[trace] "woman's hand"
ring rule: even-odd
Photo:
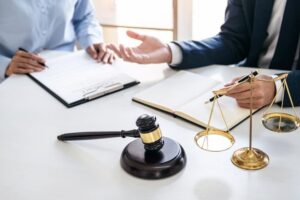
[[[101,44],[94,44],[90,46],[86,49],[86,52],[94,59],[98,62],[103,62],[105,64],[110,63],[108,64],[112,64],[115,61],[116,57],[114,53],[114,52],[109,49],[107,49],[105,44],[103,43],[99,43]]]
[[[21,52],[20,50],[16,52],[6,70],[6,75],[9,76],[13,74],[25,74],[29,73],[42,71],[45,67],[42,65],[45,64],[45,60],[37,55],[35,54],[22,51]]]

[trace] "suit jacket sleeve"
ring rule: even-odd
[[[188,68],[204,66],[212,64],[232,64],[237,63],[243,60],[246,56],[248,54],[250,41],[248,29],[241,0],[229,0],[228,5],[226,11],[225,23],[222,25],[220,33],[214,37],[199,41],[173,42],[182,49],[183,58],[182,62],[173,68]]]
[[[292,99],[295,107],[296,106],[300,106],[300,70],[298,70],[290,72],[287,79],[287,83],[291,93]],[[285,106],[289,106],[290,108],[291,104],[287,93],[287,91],[285,91],[283,105]]]

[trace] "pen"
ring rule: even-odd
[[[249,79],[252,74],[254,76],[258,75],[258,71],[254,70],[256,71],[251,72],[249,75],[245,75],[240,78],[240,79],[235,82],[235,84],[244,82],[245,81]],[[205,102],[205,104],[212,102],[213,102],[215,97],[211,97],[208,101]],[[218,95],[217,98],[221,97],[222,96],[224,95]]]
[[[20,51],[24,51],[22,52],[30,53],[25,49],[20,47],[19,50]],[[50,68],[44,63],[38,62],[39,64],[47,68]]]

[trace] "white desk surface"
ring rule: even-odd
[[[263,112],[256,113],[254,117],[254,135],[253,146],[266,152],[270,158],[270,163],[266,168],[256,171],[248,171],[237,168],[231,163],[230,159],[234,151],[248,145],[248,121],[241,124],[231,132],[237,140],[233,147],[225,152],[215,153],[208,152],[198,149],[193,140],[194,135],[202,129],[181,120],[131,101],[131,98],[135,93],[177,72],[164,65],[155,65],[141,66],[133,64],[127,64],[120,68],[141,81],[140,85],[125,90],[73,108],[68,109],[26,76],[13,76],[0,85],[0,200],[105,200],[116,199],[145,200],[155,199],[218,200],[270,200],[279,199],[300,200],[300,130],[288,134],[278,135],[264,129],[260,120]],[[180,143],[185,150],[187,157],[187,164],[184,170],[175,176],[160,180],[143,180],[127,174],[120,166],[120,156],[123,149],[133,139],[127,138],[69,142],[65,143],[57,141],[56,136],[62,133],[78,131],[123,130],[136,128],[135,123],[138,116],[145,113],[156,115],[164,136],[172,138]],[[248,73],[251,69],[213,66],[191,70],[223,81],[228,81],[237,76]],[[297,108],[298,116],[300,110]]]

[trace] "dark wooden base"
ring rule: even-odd
[[[137,139],[128,144],[123,151],[121,157],[121,165],[124,170],[130,174],[137,177],[145,179],[159,179],[171,176],[177,173],[186,166],[186,158],[184,150],[180,145],[171,139],[163,136],[164,146],[158,152],[146,151],[142,142],[141,139]]]

